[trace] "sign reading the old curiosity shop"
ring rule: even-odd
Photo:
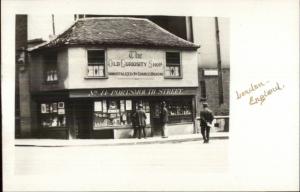
[[[129,96],[169,96],[188,95],[192,95],[196,94],[196,89],[194,88],[122,88],[112,89],[106,88],[108,89],[102,89],[82,90],[75,90],[70,92],[70,96],[71,98],[92,97],[110,97]]]
[[[126,55],[126,53],[121,53],[120,55],[116,54],[112,54],[108,58],[107,62],[108,70],[108,76],[112,76],[126,78],[126,77],[130,78],[151,77],[163,77],[163,60],[164,59],[151,57],[148,53],[145,53],[137,51],[129,50]],[[146,56],[143,55],[146,54]]]

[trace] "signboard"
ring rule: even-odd
[[[204,76],[218,76],[218,70],[212,69],[208,69],[204,70]]]
[[[101,101],[98,101],[94,102],[94,111],[99,112],[103,111],[102,110],[102,102]]]
[[[131,100],[126,100],[126,110],[132,110],[132,104]]]
[[[123,78],[144,78],[142,79],[148,78],[152,79],[158,77],[163,78],[163,74],[164,58],[158,58],[152,55],[148,51],[124,50],[119,50],[118,53],[112,52],[109,54],[107,62],[108,76],[112,77]],[[150,52],[153,54],[155,53]]]
[[[70,98],[84,98],[88,97],[93,98],[106,97],[110,97],[131,96],[170,96],[191,95],[196,95],[196,87],[194,88],[122,88],[112,89],[108,88],[104,89],[100,89],[78,90],[71,90],[69,94],[70,94]],[[127,107],[129,106],[129,101],[126,101],[126,109],[129,110]]]

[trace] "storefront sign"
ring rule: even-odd
[[[148,77],[146,78],[160,77],[158,76],[163,77],[163,59],[155,58],[151,57],[150,58],[148,54],[145,58],[143,52],[140,52],[131,50],[127,52],[126,57],[125,56],[119,57],[113,55],[109,57],[107,62],[108,70],[108,76],[111,76],[125,78],[139,78],[144,77],[142,78]]]
[[[70,92],[70,98],[76,98],[89,97],[93,98],[102,97],[109,97],[130,96],[169,96],[190,95],[195,95],[196,93],[196,88],[123,88],[125,89],[120,88],[118,89],[102,89],[82,90],[76,90]]]

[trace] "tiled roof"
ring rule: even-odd
[[[171,48],[194,49],[200,48],[199,46],[183,39],[169,32],[147,19],[123,17],[103,17],[101,18],[89,18],[77,20],[73,25],[55,39],[44,45],[37,48],[38,49],[77,45],[90,45],[122,47],[128,46],[139,47],[150,47]]]

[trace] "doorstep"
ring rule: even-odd
[[[117,139],[71,139],[67,140],[59,139],[15,139],[15,146],[22,147],[28,147],[32,146],[39,147],[57,147],[80,146],[112,146],[125,145],[148,144],[155,144],[172,143],[176,143],[190,141],[196,141],[203,140],[201,134],[190,134],[188,135],[174,135],[167,138],[157,137],[150,137],[139,139],[135,138]],[[212,132],[210,135],[210,139],[229,139],[229,132]]]

